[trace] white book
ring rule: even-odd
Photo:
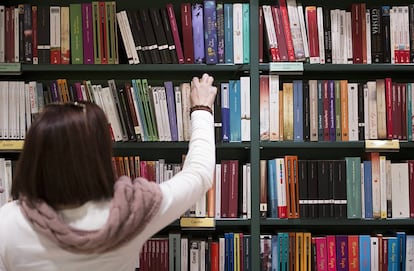
[[[26,88],[26,85],[24,81],[20,81],[18,82],[19,94],[20,105],[19,120],[19,139],[24,139],[26,134],[27,129],[30,127],[32,119],[32,115],[30,103],[30,99],[29,94]]]
[[[126,55],[127,55],[129,65],[130,64],[134,64],[134,60],[132,55],[132,51],[133,51],[130,45],[129,39],[127,34],[126,23],[124,17],[125,15],[126,17],[126,13],[125,11],[121,11],[116,13],[117,23],[118,24],[121,35],[122,40],[124,45]]]
[[[176,111],[177,125],[178,137],[178,141],[184,141],[183,122],[183,115],[182,100],[182,96],[181,89],[179,86],[175,86],[174,89],[175,101]]]
[[[297,5],[296,0],[286,0],[287,11],[288,11],[289,22],[294,49],[296,61],[304,61],[305,59],[305,51],[303,42],[302,37],[301,28],[297,9]]]
[[[190,83],[182,83],[181,85],[180,83],[181,93],[182,109],[183,129],[184,141],[189,141],[190,139],[191,130],[190,109],[191,105],[190,98],[191,87]]]
[[[317,142],[318,140],[318,93],[317,80],[309,80],[309,101],[310,105],[309,109],[310,125],[310,141]]]
[[[6,191],[5,193],[7,198],[7,202],[11,201],[12,199],[11,192],[13,175],[12,174],[12,161],[7,159],[5,159],[5,185]]]
[[[169,119],[168,109],[167,102],[166,92],[165,87],[161,86],[156,88],[158,88],[158,89],[160,105],[162,120],[163,130],[165,134],[165,141],[171,141],[171,129]]]
[[[150,94],[151,106],[152,106],[154,110],[156,127],[157,128],[159,141],[166,141],[166,135],[165,137],[164,127],[162,119],[160,101],[158,89],[158,87],[151,87],[149,88]]]
[[[198,217],[206,217],[206,210],[207,202],[206,195],[203,195],[195,204],[195,216]]]
[[[273,17],[272,15],[271,6],[269,5],[263,5],[262,7],[263,15],[265,26],[265,33],[267,37],[268,47],[269,50],[272,50],[274,48],[278,48],[278,44],[276,34]]]
[[[367,122],[365,122],[369,128],[369,139],[378,139],[378,124],[377,115],[378,117],[377,110],[377,92],[376,81],[369,81],[367,82],[368,92],[368,110],[369,114],[368,116],[369,118]]]
[[[5,7],[4,5],[0,5],[0,63],[4,63],[5,61]]]
[[[215,217],[216,219],[220,219],[221,217],[221,207],[220,209],[221,203],[221,163],[216,163],[215,168]]]
[[[410,198],[409,193],[408,162],[400,162],[391,164],[392,186],[392,218],[409,218],[410,215],[409,210],[409,202]]]
[[[310,56],[309,50],[308,39],[307,33],[303,7],[301,3],[297,3],[297,9],[298,15],[301,31],[302,36],[302,40],[304,47],[305,59],[308,60]]]
[[[339,54],[338,59],[338,64],[346,64],[347,62],[347,36],[346,27],[346,11],[344,10],[340,10],[338,15],[338,19],[339,39],[338,50]]]
[[[372,64],[371,44],[371,22],[370,9],[367,8],[366,11],[366,48],[367,60],[367,64]]]
[[[332,9],[330,10],[331,30],[331,34],[332,40],[331,38],[332,46],[331,44],[332,56],[332,64],[338,64],[338,51],[339,35],[338,21],[337,16],[338,18],[339,9]]]
[[[108,120],[112,129],[112,132],[114,137],[114,141],[121,141],[123,140],[121,124],[120,119],[120,117],[117,111],[114,99],[110,87],[103,87],[103,88],[100,86],[101,91],[97,95],[100,99],[99,103],[101,103],[107,115]]]
[[[35,81],[31,81],[27,83],[27,90],[29,95],[30,105],[30,110],[32,114],[38,114],[39,112],[39,106],[37,91],[37,82]]]
[[[346,11],[345,14],[345,20],[346,46],[346,56],[347,58],[345,63],[349,64],[353,64],[353,55],[352,36],[352,18],[351,13],[350,11]]]
[[[348,109],[349,131],[349,141],[357,141],[359,140],[358,133],[358,83],[348,83]]]
[[[401,36],[402,40],[402,44],[401,45],[404,51],[409,52],[410,50],[410,32],[409,27],[410,23],[409,14],[409,7],[405,5],[401,7],[402,11],[402,15],[401,17],[402,23],[400,24],[402,29],[401,32],[402,32]],[[405,62],[403,59],[403,63],[410,63],[410,59],[409,58],[407,59],[406,57]]]
[[[243,64],[243,8],[243,4],[241,3],[234,3],[233,6],[233,48],[234,64]]]
[[[395,64],[396,63],[395,54],[395,50],[398,50],[397,37],[398,36],[397,29],[397,11],[396,7],[391,7],[389,13],[390,11],[390,42],[391,60],[391,64]]]
[[[6,137],[6,130],[8,114],[8,82],[6,81],[0,81],[0,139],[5,139]]]
[[[248,76],[244,76],[240,77],[240,96],[241,102],[240,100],[241,110],[241,140],[244,141],[250,141],[250,129],[251,125],[250,120],[250,77]]]
[[[4,193],[0,193],[0,207],[5,204],[6,204],[8,200],[7,195],[6,184],[5,159],[6,158],[0,158],[0,188],[4,189]]]
[[[188,243],[189,241],[187,237],[181,237],[181,271],[188,271],[188,265],[189,267],[188,258],[188,249],[189,251]]]
[[[19,94],[16,81],[9,81],[9,89],[8,87],[9,95],[9,126],[9,139],[17,139],[18,119],[20,103],[19,102]]]
[[[391,218],[392,216],[392,211],[391,213],[392,207],[392,185],[391,162],[390,160],[386,160],[386,192],[387,218]]]
[[[366,139],[366,140],[370,138],[370,128],[368,120],[369,120],[369,109],[368,111],[369,105],[369,101],[368,88],[366,84],[364,84],[363,89],[363,96],[364,102],[363,100],[364,110],[364,139]]]
[[[128,47],[129,47],[131,51],[132,59],[133,64],[139,64],[140,62],[137,52],[132,34],[131,26],[130,25],[126,11],[124,10],[125,11],[121,11],[121,13],[123,21],[125,28],[126,39],[128,43]]]
[[[205,270],[206,264],[206,241],[204,240],[200,240],[200,258],[199,271],[207,271]]]
[[[260,80],[259,78],[260,83],[259,90],[260,102],[259,106],[260,110],[259,122],[260,130],[260,140],[265,141],[269,140],[269,132],[270,134],[269,125],[270,125],[269,120],[270,122],[269,93],[270,89],[269,88],[269,75],[260,75]],[[222,107],[223,105],[223,95],[222,97]]]
[[[323,7],[318,6],[317,9],[317,22],[318,30],[319,50],[319,58],[320,64],[325,64],[325,49],[324,45],[325,45],[324,37],[325,31],[324,31],[323,12]]]
[[[270,141],[279,141],[280,137],[279,133],[280,129],[279,116],[279,75],[275,74],[269,74],[269,121],[268,119],[269,127],[269,135]]]
[[[225,238],[223,237],[219,237],[219,271],[225,271],[225,250],[226,252],[225,243]]]
[[[404,270],[414,270],[414,235],[406,235],[406,250],[405,265],[406,269]]]
[[[387,186],[387,171],[386,158],[384,155],[380,155],[380,205],[380,218],[384,219],[387,218],[387,190],[386,192]]]
[[[276,168],[277,188],[276,186],[277,194],[277,198],[278,214],[280,218],[288,218],[283,215],[286,214],[287,216],[287,199],[286,188],[287,190],[286,183],[285,166],[285,162],[284,158],[276,158]]]
[[[369,270],[379,270],[379,242],[378,237],[374,236],[371,236],[370,239],[371,243],[370,244],[370,252],[371,266],[370,264],[371,269]]]
[[[50,6],[50,52],[52,55],[52,51],[58,51],[60,57],[61,43],[61,7],[59,6]],[[51,63],[54,64],[59,64],[57,63]]]
[[[200,242],[195,240],[191,240],[190,242],[189,257],[189,270],[192,271],[200,271]]]
[[[387,120],[386,113],[386,109],[385,80],[383,79],[377,79],[376,82],[376,93],[377,97],[376,101],[377,105],[377,133],[378,139],[386,139],[387,137],[386,118]]]

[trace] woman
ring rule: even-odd
[[[140,249],[146,240],[176,219],[211,188],[215,163],[215,150],[213,117],[211,109],[217,92],[211,76],[204,74],[200,79],[196,77],[192,79],[191,102],[191,139],[182,171],[166,182],[159,185],[139,178],[133,181],[124,176],[114,182],[115,177],[111,166],[112,145],[105,115],[99,107],[90,103],[79,103],[47,106],[30,128],[26,137],[25,145],[20,157],[12,186],[12,195],[16,200],[4,205],[0,210],[0,270],[112,270],[133,270],[137,262]]]

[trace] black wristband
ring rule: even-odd
[[[202,110],[207,111],[213,115],[213,111],[212,110],[209,106],[203,105],[195,105],[191,107],[190,110],[190,116],[191,114],[191,113],[197,110]]]

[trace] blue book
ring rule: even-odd
[[[247,64],[248,63],[250,62],[250,14],[249,3],[242,3],[243,23],[242,27],[243,31],[243,63]]]
[[[392,237],[383,237],[388,239],[388,271],[400,271],[400,250],[398,237],[394,236],[390,236]]]
[[[359,270],[362,271],[370,271],[371,265],[371,255],[370,240],[370,236],[368,235],[359,235]]]
[[[277,233],[279,248],[278,252],[279,256],[279,271],[288,271],[289,269],[289,237],[287,232],[279,232]]]
[[[268,186],[267,184],[268,190],[268,205],[269,217],[272,218],[278,218],[278,208],[277,187],[276,166],[276,159],[271,159],[269,160],[268,161]]]
[[[230,142],[241,142],[241,97],[240,80],[230,80],[229,83],[229,99],[230,118],[229,116],[230,124]]]
[[[216,0],[204,0],[204,25],[205,31],[204,35],[205,39],[205,58],[206,64],[218,64],[217,43],[217,21],[216,4]]]
[[[347,215],[348,219],[358,219],[362,218],[361,201],[361,157],[345,157],[346,165],[346,169],[347,201]]]
[[[330,141],[336,141],[336,121],[335,102],[335,93],[334,80],[329,80],[328,83],[328,88],[329,108],[329,137]]]
[[[399,257],[399,270],[403,271],[406,270],[406,233],[404,232],[396,232],[396,235],[398,239],[399,249],[400,256]]]
[[[137,83],[137,80],[133,79],[132,80],[132,85],[133,89],[132,93],[134,97],[134,98],[137,102],[138,116],[140,120],[142,138],[143,141],[149,141],[148,128],[145,116],[145,114],[142,102],[140,95],[140,90]]]
[[[276,235],[272,235],[271,240],[271,263],[272,267],[271,270],[278,270],[279,260],[279,252],[278,245],[279,247],[278,240],[278,236]]]
[[[225,63],[234,63],[233,42],[233,4],[229,3],[225,3],[224,6],[224,45]]]
[[[293,116],[294,120],[293,124],[294,130],[294,141],[299,141],[299,142],[304,140],[303,135],[303,87],[302,80],[294,80],[293,83]]]
[[[225,63],[225,56],[224,52],[225,48],[224,37],[224,7],[223,3],[217,3],[216,6],[217,26],[217,51],[218,63]]]
[[[363,171],[364,177],[364,202],[365,218],[373,218],[373,212],[372,191],[372,162],[369,160],[365,160],[367,161],[363,161],[363,167],[364,173]]]
[[[205,55],[204,32],[203,5],[199,3],[193,3],[192,6],[192,23],[193,37],[194,59],[194,63],[198,64],[205,63]]]
[[[172,141],[178,141],[178,135],[177,122],[175,104],[175,96],[173,82],[171,81],[167,81],[163,83],[166,91],[166,96],[168,113],[168,117],[170,126],[171,138]]]
[[[229,102],[230,104],[229,95],[229,83],[221,83],[220,87],[221,99],[221,108],[222,128],[222,141],[225,142],[229,142],[230,140],[230,111]]]
[[[232,232],[228,233],[229,243],[228,251],[229,255],[228,268],[229,271],[233,271],[234,269],[234,248],[235,250],[234,243],[234,234],[235,233]]]

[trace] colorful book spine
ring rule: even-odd
[[[369,235],[359,235],[359,270],[362,271],[370,271],[371,259],[370,240],[371,242],[370,237]]]
[[[94,64],[94,57],[93,28],[92,23],[93,25],[92,16],[92,4],[90,3],[83,3],[81,4],[82,8],[82,32],[83,38],[82,36],[83,48],[83,64]]]
[[[82,8],[81,4],[70,4],[70,28],[71,36],[70,34],[71,48],[71,64],[83,64],[83,41],[82,37],[83,33],[82,28]]]
[[[225,3],[224,6],[224,44],[225,63],[234,63],[233,42],[233,5],[230,3]]]
[[[243,63],[246,63],[244,64],[250,63],[250,8],[249,3],[243,3],[242,5],[243,23],[242,21],[243,41]]]
[[[216,7],[217,25],[217,58],[218,63],[225,63],[225,53],[224,55],[225,49],[225,44],[224,39],[225,41],[224,34],[224,7],[223,3],[216,3]]]
[[[340,271],[348,271],[349,264],[348,263],[348,236],[346,235],[336,235],[336,243],[337,263],[337,270]]]
[[[230,92],[229,83],[221,83],[221,91],[220,89],[221,97],[221,107],[222,127],[222,141],[225,142],[229,142],[230,140]]]
[[[195,3],[191,5],[192,24],[193,36],[194,59],[194,63],[198,64],[205,63],[205,54],[204,33],[204,23],[203,19],[204,15],[204,10],[203,5],[198,3]]]
[[[174,97],[175,97],[174,93],[174,89],[173,82],[171,81],[167,81],[163,83],[166,91],[167,104],[168,112],[168,117],[170,125],[171,133],[171,140],[174,141],[178,141],[178,134],[176,116],[175,104]]]
[[[276,163],[276,159],[270,159],[272,160],[268,160],[268,167],[267,165],[268,172],[267,176],[268,186],[267,184],[268,192],[268,213],[269,211],[268,217],[273,218],[278,218],[278,196],[277,189],[278,177],[276,173],[276,169],[277,165]]]
[[[206,64],[218,64],[218,59],[217,26],[217,9],[215,0],[204,0],[204,25],[205,31],[204,35],[205,39],[204,41],[205,45],[205,60]]]
[[[229,83],[229,107],[230,114],[229,112],[230,132],[230,142],[241,142],[241,97],[240,80],[230,80]]]

